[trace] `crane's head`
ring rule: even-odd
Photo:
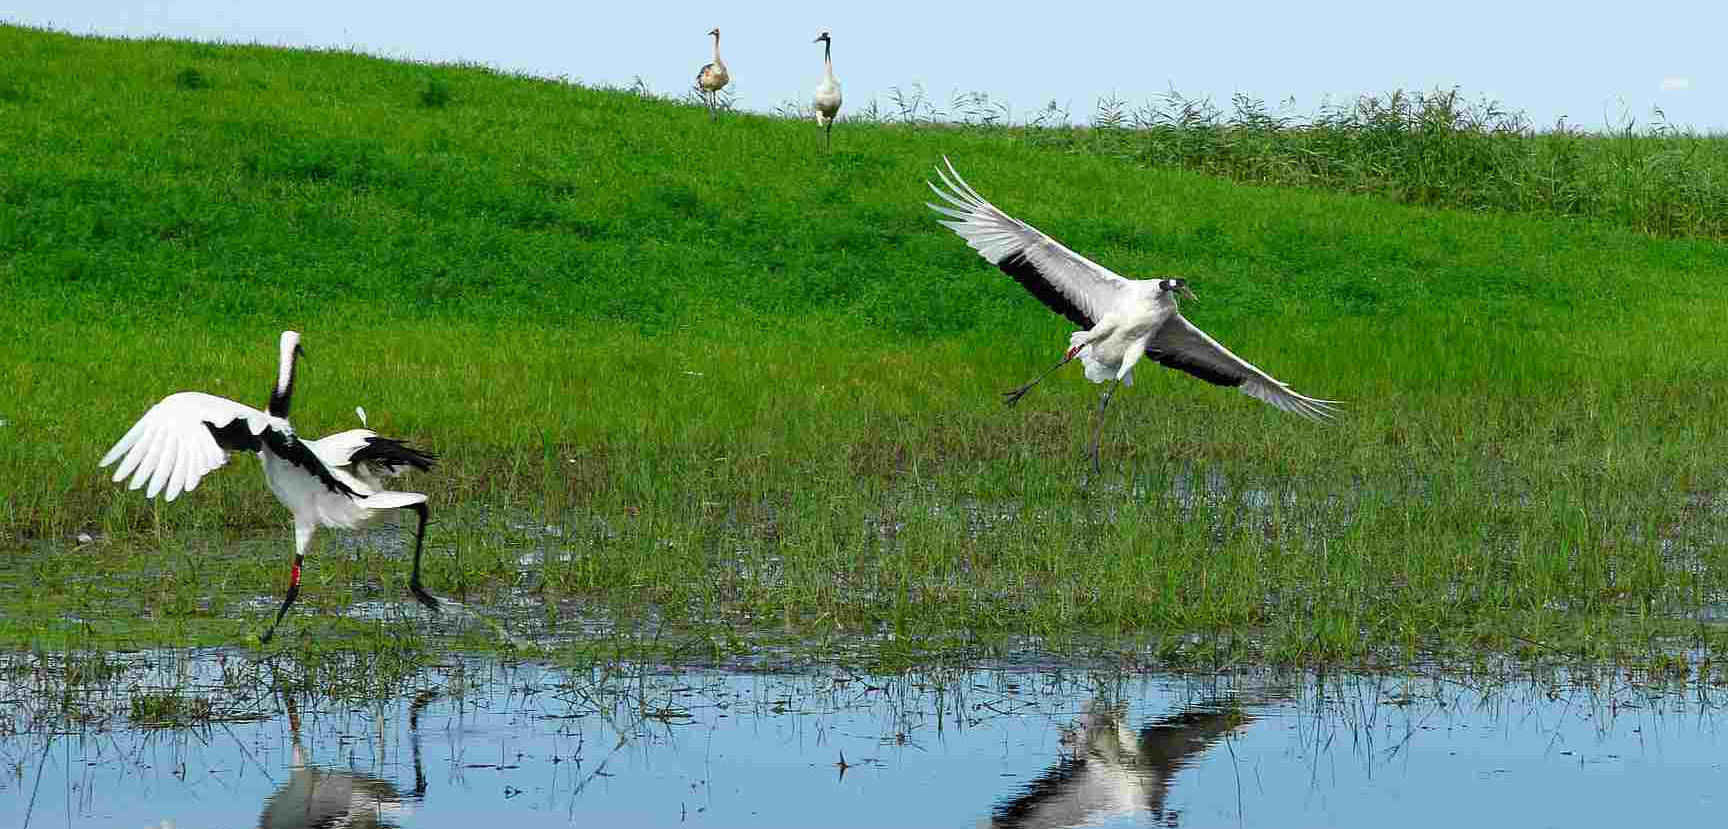
[[[712,29],[707,34],[711,36],[718,37],[720,36],[720,30],[716,27]]]
[[[1158,285],[1159,291],[1176,294],[1190,300],[1196,299],[1194,292],[1188,288],[1186,280],[1179,278],[1168,278],[1159,280]]]
[[[819,36],[813,40],[813,43],[822,42],[831,42],[829,31],[824,31],[819,34]]]

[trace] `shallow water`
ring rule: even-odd
[[[516,827],[584,825],[835,826],[1456,826],[1461,820],[1519,826],[1714,825],[1728,801],[1728,736],[1712,699],[1601,680],[1585,688],[1552,676],[1475,689],[1442,678],[1287,675],[1159,676],[1039,666],[873,677],[835,668],[794,674],[614,667],[607,671],[461,661],[417,677],[390,701],[358,704],[271,691],[267,671],[241,652],[116,655],[75,705],[43,698],[43,686],[15,671],[4,696],[13,709],[0,744],[0,824],[47,827],[393,826],[466,828],[501,819]],[[208,723],[178,728],[140,726],[131,699],[169,689],[210,702]]]

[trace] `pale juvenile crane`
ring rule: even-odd
[[[299,594],[302,560],[318,527],[354,529],[391,509],[408,509],[418,515],[409,588],[417,600],[436,613],[442,602],[422,589],[420,573],[422,543],[428,518],[427,495],[387,490],[384,479],[413,469],[430,470],[436,457],[365,429],[353,429],[310,442],[299,439],[288,419],[294,388],[297,358],[303,354],[297,331],[282,331],[279,342],[279,372],[265,412],[231,400],[199,392],[181,392],[168,396],[147,411],[99,461],[101,468],[121,460],[111,480],[118,482],[130,475],[129,490],[145,487],[147,499],[163,494],[168,502],[196,488],[203,476],[227,463],[228,452],[247,451],[259,456],[268,488],[294,516],[295,551],[286,598],[262,641],[267,643]]]
[[[717,94],[729,83],[730,78],[727,68],[720,56],[720,31],[717,27],[708,32],[714,39],[714,54],[713,61],[703,66],[697,75],[696,84],[703,95],[712,121],[717,118]]]
[[[824,43],[824,76],[814,91],[812,99],[817,121],[825,130],[825,149],[831,147],[831,138],[832,126],[842,103],[841,87],[833,72],[831,54],[831,37],[829,32],[823,31],[813,42]]]
[[[1240,358],[1184,318],[1178,311],[1177,295],[1194,298],[1184,278],[1131,281],[1070,250],[1037,229],[999,210],[969,186],[944,156],[947,170],[936,169],[947,190],[926,182],[949,206],[926,203],[930,208],[954,220],[939,222],[956,232],[987,261],[999,267],[1052,310],[1084,329],[1073,333],[1064,359],[1025,385],[1006,393],[1008,405],[1014,404],[1046,376],[1078,356],[1090,381],[1112,383],[1099,403],[1091,446],[1092,471],[1099,472],[1098,446],[1106,408],[1119,384],[1132,385],[1132,368],[1144,356],[1214,384],[1234,387],[1277,408],[1317,421],[1334,415],[1336,402],[1301,395],[1257,367]]]

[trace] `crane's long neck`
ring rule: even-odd
[[[824,40],[824,51],[825,73],[827,76],[832,77],[831,40]]]
[[[720,54],[720,36],[717,31],[714,36],[714,63],[722,65]]]
[[[273,416],[287,418],[290,411],[295,378],[296,358],[298,343],[297,338],[285,336],[282,340],[279,358],[279,372],[277,382],[271,394],[268,407],[268,413]]]

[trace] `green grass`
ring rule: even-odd
[[[1141,169],[1104,154],[1058,152],[1011,132],[842,123],[829,155],[811,124],[740,114],[710,125],[702,108],[465,67],[413,65],[342,53],[85,38],[0,26],[9,66],[0,105],[0,507],[0,640],[22,644],[85,637],[136,644],[232,641],[257,628],[283,581],[290,547],[287,520],[244,458],[174,504],[153,504],[108,482],[94,461],[155,399],[192,388],[262,404],[273,377],[277,332],[295,327],[308,347],[294,419],[310,435],[350,428],[359,403],[377,428],[440,453],[443,467],[408,484],[433,496],[427,586],[565,633],[587,619],[611,619],[645,640],[676,630],[676,648],[749,649],[774,640],[1075,647],[1104,634],[1170,659],[1408,660],[1485,652],[1614,656],[1679,642],[1716,650],[1728,642],[1702,611],[1728,596],[1724,458],[1728,449],[1728,248],[1707,238],[1659,238],[1610,222],[1418,208],[1374,198],[1242,185],[1189,172]],[[1145,370],[1113,406],[1102,479],[1087,481],[1082,459],[1097,388],[1061,374],[1012,411],[997,396],[1058,357],[1068,328],[933,221],[924,180],[944,153],[992,201],[1104,264],[1133,276],[1185,275],[1201,297],[1185,313],[1224,343],[1306,393],[1349,401],[1339,422],[1319,427],[1170,371]],[[340,548],[328,537],[308,561],[305,609],[284,631],[338,630],[355,600],[404,598],[407,565],[400,551]]]
[[[864,114],[870,120],[917,125],[959,123],[1051,150],[1107,155],[1154,168],[1184,169],[1256,184],[1303,187],[1382,197],[1414,205],[1590,218],[1662,236],[1728,237],[1728,137],[1670,124],[1658,109],[1645,125],[1629,114],[1597,132],[1562,123],[1535,130],[1522,113],[1485,98],[1470,102],[1455,89],[1364,95],[1304,117],[1237,93],[1228,111],[1206,99],[1188,98],[1174,92],[1135,107],[1116,97],[1099,99],[1089,126],[1074,127],[1066,110],[1040,110],[1016,127],[1009,111],[979,93],[957,96],[946,110],[933,105],[919,90],[894,94],[890,107],[873,107]]]

